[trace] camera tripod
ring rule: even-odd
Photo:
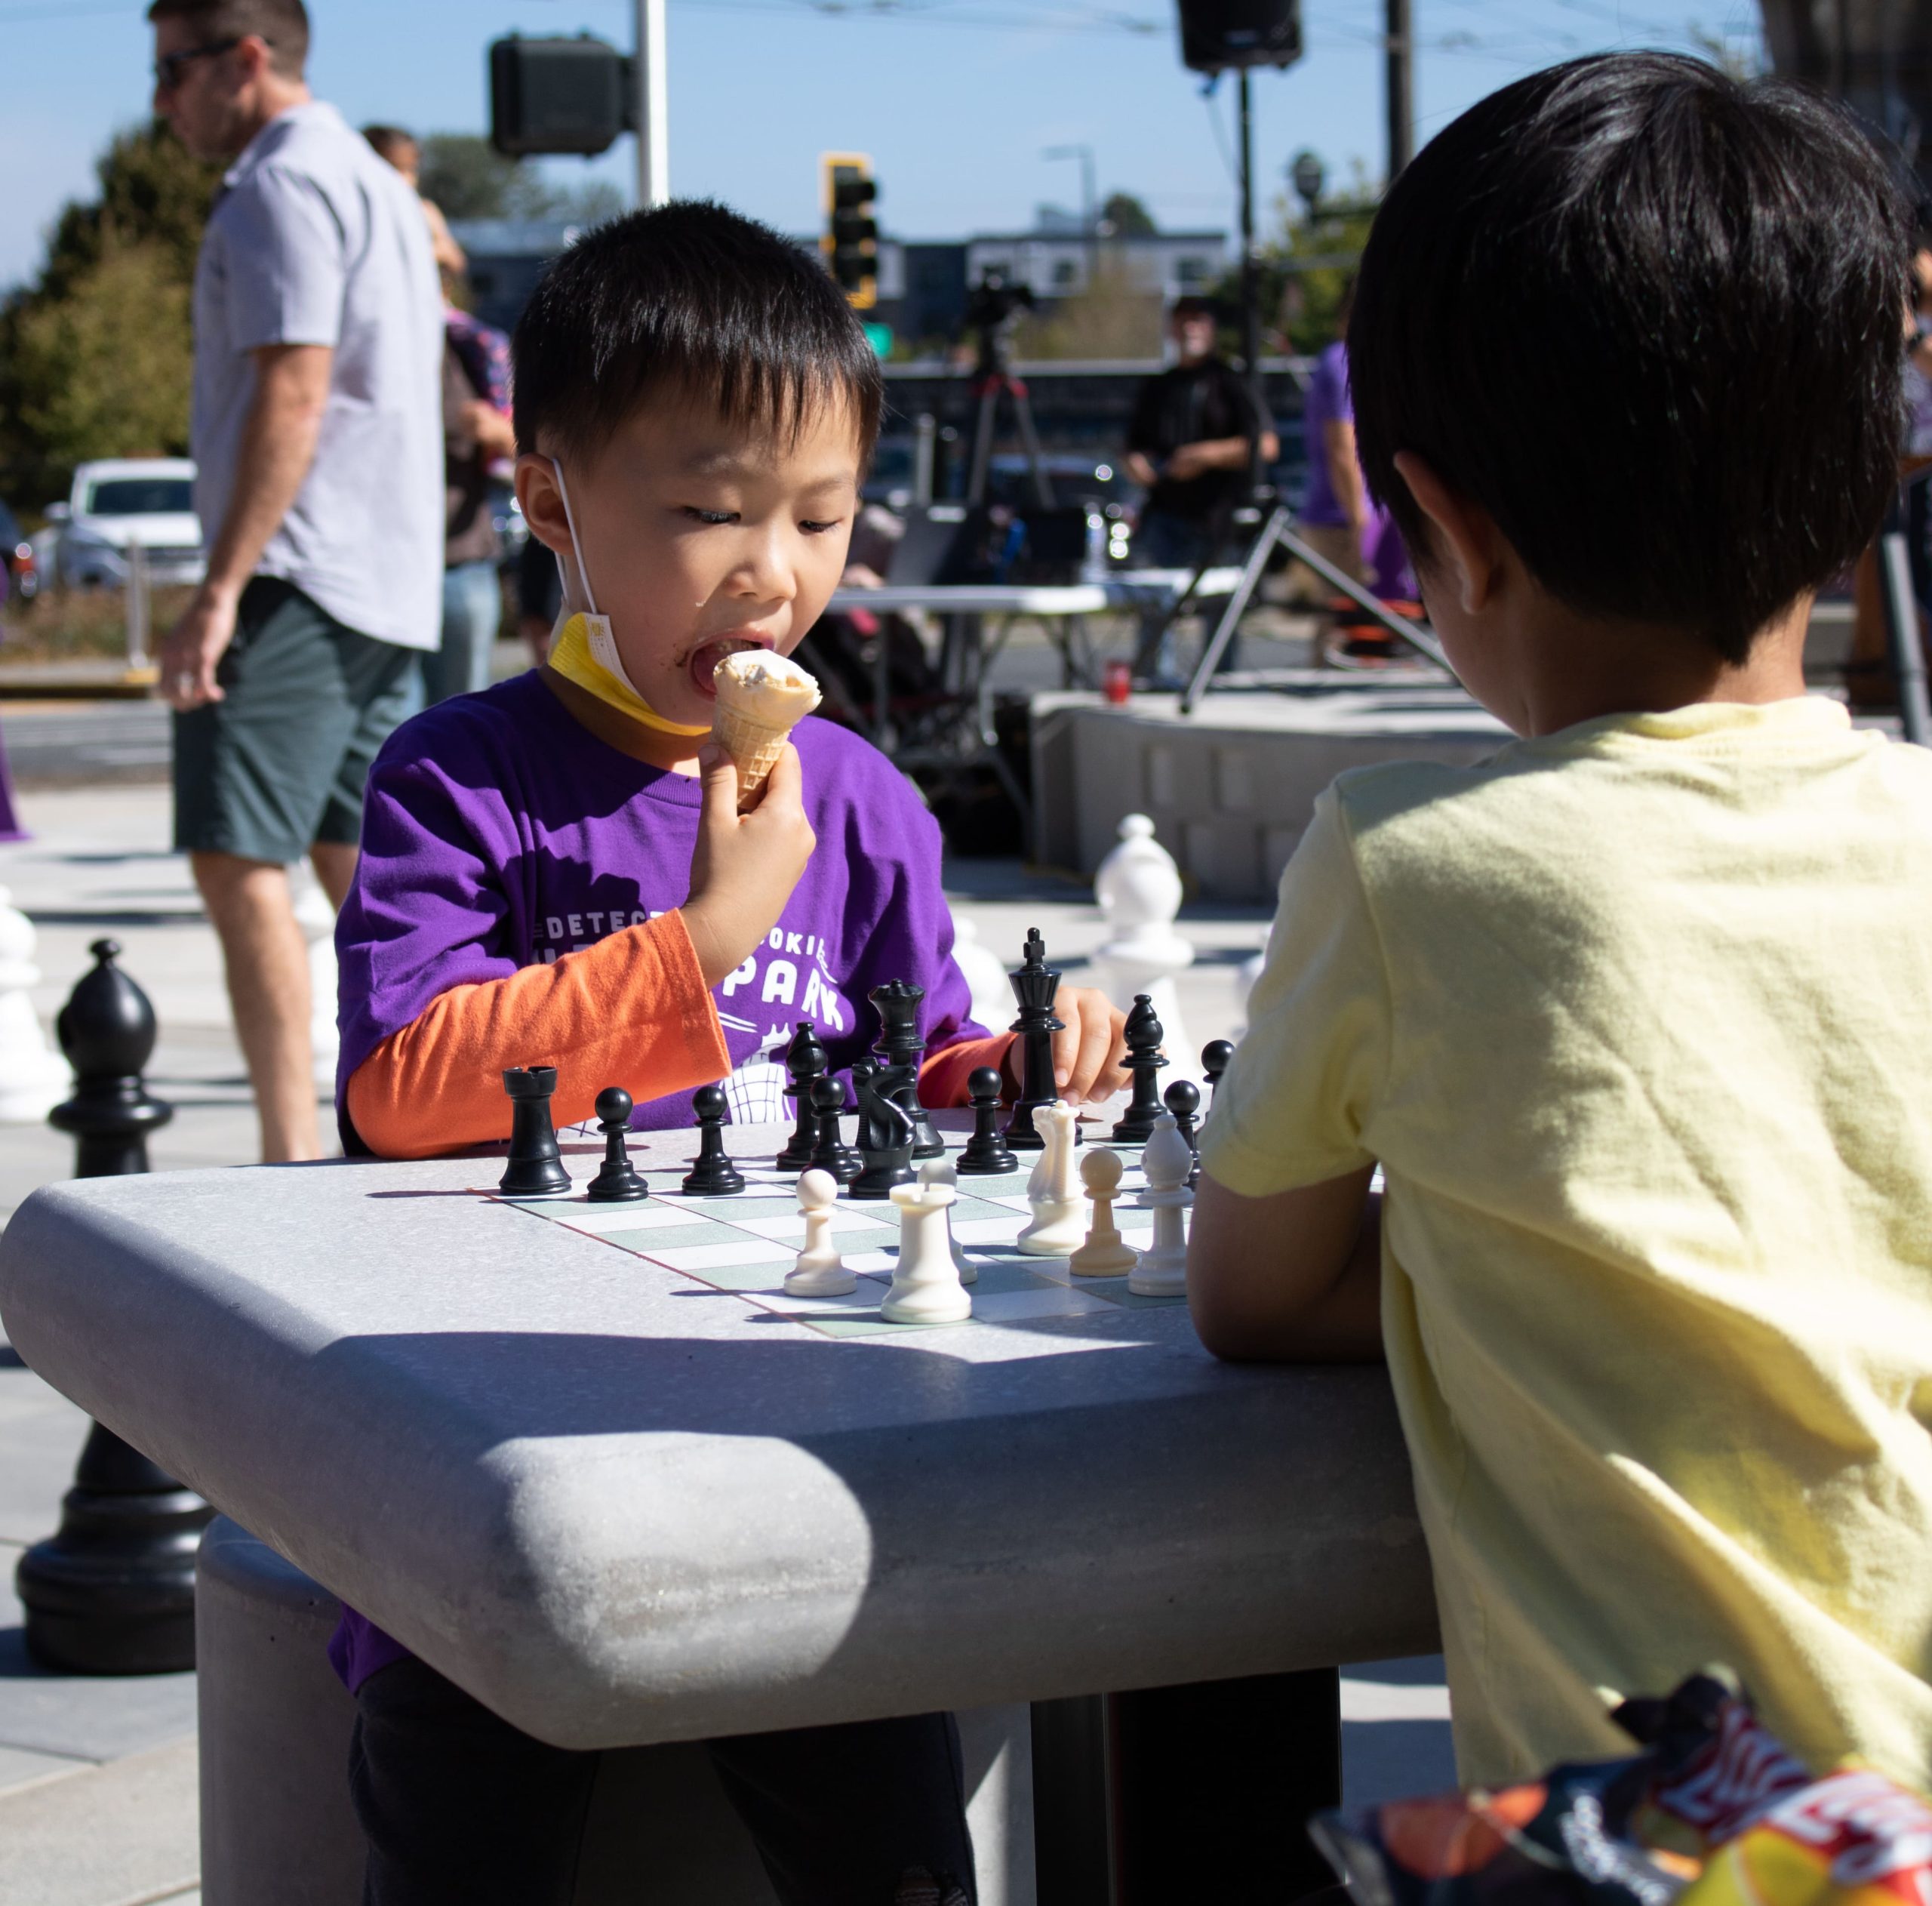
[[[1021,308],[1030,308],[1034,301],[1030,286],[1008,286],[998,274],[989,269],[975,289],[968,305],[968,321],[975,334],[978,353],[971,390],[977,408],[967,497],[971,506],[984,503],[1001,397],[1009,401],[1038,502],[1043,509],[1055,507],[1055,497],[1045,466],[1026,386],[1011,369],[1005,347],[1012,321]]]

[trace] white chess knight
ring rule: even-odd
[[[1186,1184],[1194,1157],[1172,1114],[1163,1113],[1156,1120],[1154,1131],[1143,1152],[1142,1163],[1148,1187],[1137,1200],[1140,1207],[1154,1212],[1154,1239],[1128,1277],[1128,1289],[1136,1295],[1153,1296],[1184,1295],[1186,1292],[1186,1215],[1194,1199]]]
[[[1042,1131],[1045,1147],[1029,1181],[1027,1194],[1032,1215],[1016,1241],[1020,1252],[1038,1256],[1069,1256],[1084,1239],[1084,1202],[1075,1183],[1075,1111],[1063,1101],[1057,1101],[1036,1113],[1036,1126]]]
[[[1099,987],[1117,1008],[1131,1011],[1137,994],[1146,993],[1164,1030],[1164,1050],[1171,1064],[1164,1084],[1181,1077],[1198,1081],[1197,1051],[1183,1023],[1175,977],[1194,963],[1195,949],[1174,925],[1184,897],[1182,881],[1173,858],[1155,837],[1154,824],[1146,815],[1128,814],[1118,824],[1119,842],[1102,861],[1094,882],[1095,898],[1111,928],[1108,940],[1093,956],[1092,966]]]
[[[1069,1259],[1069,1269],[1075,1276],[1115,1276],[1134,1270],[1140,1255],[1124,1241],[1115,1222],[1113,1208],[1123,1173],[1123,1162],[1118,1153],[1103,1147],[1091,1148],[1080,1165],[1080,1177],[1093,1207],[1093,1218],[1084,1241]]]
[[[900,1236],[897,1260],[891,1288],[881,1307],[881,1315],[890,1322],[933,1324],[964,1321],[972,1315],[972,1301],[961,1284],[952,1256],[949,1211],[958,1194],[944,1183],[921,1183],[896,1185],[889,1193],[900,1215]]]
[[[40,1124],[71,1089],[70,1071],[63,1060],[51,1048],[32,1004],[29,991],[42,977],[34,961],[38,936],[28,916],[11,905],[10,891],[0,886],[0,1123]]]
[[[940,1184],[957,1190],[957,1172],[951,1155],[945,1158],[930,1159],[921,1166],[918,1175],[921,1184]],[[977,1267],[967,1258],[960,1242],[952,1235],[949,1215],[947,1228],[952,1257],[961,1285],[971,1285],[977,1280]]]
[[[838,1191],[838,1183],[829,1172],[814,1169],[802,1174],[798,1181],[795,1196],[804,1221],[804,1244],[792,1270],[783,1279],[783,1289],[789,1295],[817,1297],[844,1295],[857,1289],[857,1276],[845,1266],[832,1235]]]

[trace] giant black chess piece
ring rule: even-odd
[[[1008,975],[1020,1010],[1011,1030],[1019,1036],[1022,1058],[1020,1089],[1002,1135],[1008,1147],[1017,1150],[1043,1150],[1045,1141],[1035,1125],[1035,1113],[1057,1101],[1052,1055],[1052,1034],[1063,1027],[1052,1009],[1061,974],[1046,966],[1044,939],[1037,929],[1030,929],[1026,938],[1022,966]]]
[[[1196,1115],[1201,1100],[1199,1088],[1191,1081],[1183,1078],[1169,1084],[1164,1095],[1166,1109],[1174,1115],[1180,1134],[1187,1142],[1194,1158],[1186,1183],[1189,1190],[1198,1188],[1200,1169],[1198,1144],[1196,1130]]]
[[[838,1078],[827,1076],[814,1081],[811,1091],[818,1132],[817,1143],[810,1162],[811,1169],[827,1171],[841,1187],[849,1187],[863,1172],[865,1163],[859,1151],[843,1143],[840,1122],[846,1107],[846,1088]]]
[[[56,1534],[27,1550],[15,1575],[29,1649],[45,1664],[64,1672],[104,1674],[177,1671],[194,1666],[193,1601],[196,1546],[214,1510],[120,1438],[97,1424],[90,1430]],[[77,1138],[77,1177],[128,1175],[147,1170],[146,1134],[168,1122],[173,1109],[147,1095],[142,1075],[157,1036],[153,1009],[142,990],[113,963],[119,949],[111,939],[93,943],[96,967],[81,980],[56,1021],[61,1048],[75,1071],[75,1095],[50,1114],[50,1122]]]
[[[914,1154],[915,1127],[912,1117],[887,1088],[887,1075],[862,1061],[854,1066],[852,1073],[860,1118],[859,1150],[864,1163],[862,1173],[851,1185],[848,1195],[854,1199],[885,1200],[895,1186],[912,1182],[916,1177],[910,1162]]]
[[[956,1172],[961,1176],[1008,1175],[1017,1170],[1017,1158],[1002,1144],[998,1129],[998,1115],[1001,1090],[1001,1076],[995,1067],[984,1067],[974,1069],[968,1078],[968,1099],[974,1113],[974,1129],[957,1162]]]
[[[1125,1144],[1144,1144],[1152,1135],[1156,1121],[1164,1110],[1158,1088],[1158,1072],[1169,1063],[1160,1051],[1165,1033],[1147,994],[1138,994],[1125,1021],[1123,1035],[1126,1048],[1125,1067],[1132,1080],[1131,1098],[1121,1118],[1112,1129],[1113,1141]]]
[[[746,1182],[725,1151],[723,1133],[728,1106],[723,1085],[715,1083],[700,1087],[693,1095],[693,1107],[700,1135],[700,1150],[680,1187],[685,1196],[734,1196],[744,1191]]]
[[[632,1097],[621,1087],[611,1086],[600,1092],[594,1104],[599,1128],[606,1141],[602,1167],[586,1187],[586,1196],[591,1202],[619,1202],[643,1200],[649,1196],[648,1181],[633,1168],[629,1156],[627,1138],[633,1107]]]
[[[884,1061],[881,1086],[912,1119],[915,1132],[913,1158],[920,1160],[944,1156],[946,1150],[918,1095],[918,1070],[926,1048],[918,1025],[918,1010],[925,996],[924,989],[909,981],[896,981],[872,990],[868,996],[880,1018],[881,1032],[874,1048]]]
[[[814,1085],[829,1070],[829,1058],[811,1020],[797,1021],[794,1036],[783,1051],[783,1062],[789,1080],[783,1095],[795,1100],[796,1117],[793,1132],[785,1148],[777,1155],[774,1163],[783,1170],[802,1172],[811,1167],[818,1144],[818,1126],[813,1093]]]
[[[573,1184],[562,1162],[552,1120],[550,1103],[558,1079],[555,1066],[506,1068],[502,1075],[504,1088],[512,1104],[512,1127],[506,1169],[499,1181],[499,1193],[509,1199],[547,1199],[569,1194]]]

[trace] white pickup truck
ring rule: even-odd
[[[129,546],[138,540],[145,553],[149,580],[154,585],[199,583],[205,570],[200,525],[192,509],[193,461],[179,458],[137,458],[91,461],[77,467],[68,500],[49,505],[45,515],[58,531],[54,573],[60,583],[69,587],[122,587],[128,577]]]

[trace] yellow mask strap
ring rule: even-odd
[[[613,661],[617,659],[607,618],[595,617],[598,627],[593,631],[591,617],[580,611],[572,614],[552,643],[549,657],[549,665],[568,680],[631,719],[658,731],[688,739],[704,736],[712,732],[709,725],[694,726],[671,722],[649,706],[620,673],[606,665],[594,651],[598,646],[608,645]]]

